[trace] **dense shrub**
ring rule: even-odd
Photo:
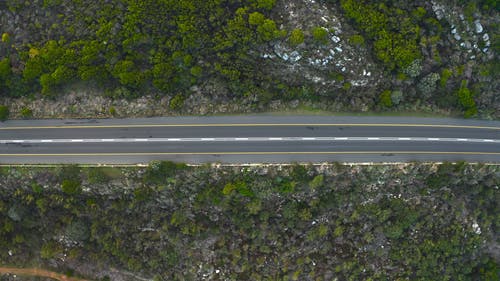
[[[296,46],[303,43],[304,41],[304,35],[301,29],[294,29],[290,34],[289,38],[289,42],[292,46]]]
[[[0,105],[0,121],[6,121],[9,116],[9,111],[8,107],[4,105]]]

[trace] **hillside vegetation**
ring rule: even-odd
[[[145,168],[81,168],[74,166],[55,168],[1,168],[0,177],[0,263],[28,267],[36,265],[95,280],[139,280],[132,276],[157,280],[442,280],[498,280],[500,211],[499,166],[470,165],[465,163],[434,165],[411,164],[387,166],[344,166],[340,165],[302,166],[219,167],[215,166],[189,167],[168,162],[156,162]]]
[[[0,103],[9,106],[13,117],[50,116],[56,112],[68,115],[160,115],[176,113],[214,113],[220,111],[254,111],[302,106],[335,111],[424,111],[448,114],[459,111],[467,117],[497,118],[500,110],[498,68],[499,3],[491,0],[417,1],[387,0],[383,1],[235,0],[191,0],[187,1],[157,0],[125,0],[103,1],[44,0],[22,1],[7,0],[0,3]],[[142,97],[148,102],[147,108],[135,109],[127,102]],[[78,97],[66,98],[69,92]]]

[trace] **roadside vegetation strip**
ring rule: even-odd
[[[55,280],[64,281],[89,281],[91,280],[73,277],[69,277],[63,274],[51,271],[35,268],[26,268],[6,267],[0,267],[0,274],[11,274],[27,276],[33,276],[50,278]]]

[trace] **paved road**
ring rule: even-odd
[[[337,117],[315,116],[260,116],[195,117],[83,120],[19,120],[0,123],[0,163],[143,163],[160,159],[194,163],[211,162],[240,163],[265,162],[319,162],[330,161],[355,162],[444,161],[455,161],[462,160],[500,163],[500,121],[395,117]]]

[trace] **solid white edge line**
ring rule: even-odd
[[[494,140],[490,139],[483,139],[484,142],[494,142]]]
[[[52,140],[40,140],[40,142],[45,143],[49,143],[54,141]]]
[[[215,141],[215,138],[201,138],[202,141]]]
[[[102,142],[113,142],[116,140],[114,139],[101,139]]]
[[[85,140],[81,139],[72,139],[71,142],[82,142]]]
[[[138,138],[134,139],[134,141],[139,142],[145,142],[149,141],[149,139],[143,138]]]
[[[427,138],[427,140],[435,141],[439,141],[441,139],[439,138]]]
[[[248,138],[236,138],[233,140],[240,141],[246,141],[250,139]]]
[[[272,141],[277,140],[283,140],[283,138],[279,137],[269,137],[268,140],[274,140]]]

